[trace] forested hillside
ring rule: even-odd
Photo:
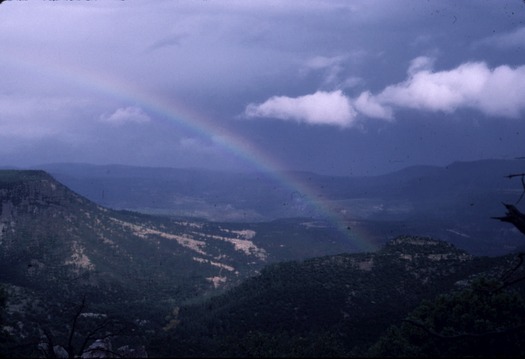
[[[425,300],[433,300],[438,294],[459,293],[469,287],[471,280],[478,277],[498,279],[514,260],[514,256],[495,258],[476,258],[444,242],[426,238],[406,236],[395,239],[377,252],[320,257],[299,262],[286,262],[267,267],[260,275],[247,281],[223,295],[200,304],[178,308],[174,311],[164,336],[155,345],[162,355],[173,356],[298,357],[366,356],[372,353],[390,356],[388,330],[391,325],[399,325],[407,315]],[[515,306],[500,304],[499,310],[515,311]],[[459,320],[452,311],[443,314]],[[474,320],[485,320],[481,311]],[[373,345],[385,335],[380,344]]]
[[[43,171],[0,171],[0,283],[4,289],[0,293],[0,318],[2,325],[1,356],[53,357],[63,355],[88,355],[96,346],[121,357],[144,355],[171,357],[345,356],[432,355],[482,355],[482,344],[493,343],[494,353],[524,354],[519,339],[523,328],[523,254],[485,257],[473,256],[447,242],[421,236],[405,235],[388,240],[377,251],[359,252],[320,220],[289,219],[265,223],[218,223],[195,219],[155,216],[104,208],[71,191]],[[509,211],[503,219],[511,222]]]
[[[206,220],[147,215],[126,211],[115,211],[100,206],[73,192],[43,171],[26,171],[0,170],[0,284],[4,284],[7,295],[6,318],[6,333],[11,339],[10,347],[18,348],[21,355],[32,355],[43,336],[63,346],[71,336],[73,349],[78,353],[88,333],[110,317],[112,324],[120,323],[110,331],[127,334],[153,332],[163,326],[164,317],[173,307],[209,296],[236,285],[246,278],[254,275],[268,263],[355,250],[351,242],[343,241],[341,235],[322,226],[312,226],[310,221],[299,220],[254,225],[210,222]],[[78,314],[84,314],[72,337],[69,332],[73,328],[69,324]],[[109,329],[104,325],[102,331]]]
[[[398,235],[407,234],[432,237],[447,241],[476,255],[503,255],[522,245],[522,237],[508,226],[489,219],[499,213],[501,202],[512,203],[521,194],[522,186],[518,179],[509,180],[508,175],[523,172],[523,161],[519,159],[509,160],[493,160],[455,162],[443,167],[431,166],[415,166],[379,176],[329,176],[306,172],[290,172],[272,176],[262,173],[243,173],[197,169],[156,168],[108,165],[102,166],[75,164],[52,164],[40,166],[76,192],[105,207],[130,210],[153,214],[200,217],[213,221],[264,222],[286,218],[299,218],[322,219],[328,213],[320,209],[319,205],[337,216],[339,220],[368,233],[374,243],[380,245]],[[292,184],[279,178],[292,178]]]

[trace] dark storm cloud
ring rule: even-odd
[[[502,144],[488,140],[494,121],[504,121],[510,133],[520,131],[524,107],[523,103],[525,52],[523,40],[525,9],[522,1],[496,0],[477,2],[398,0],[235,1],[168,1],[149,2],[35,1],[2,3],[0,22],[0,159],[15,154],[21,163],[58,160],[65,156],[83,161],[188,166],[215,166],[219,163],[242,166],[242,160],[218,139],[224,131],[248,148],[254,147],[292,168],[325,171],[366,171],[368,167],[391,169],[391,158],[382,158],[380,148],[387,152],[390,144],[407,146],[389,153],[398,157],[417,148],[418,160],[435,158],[435,146],[442,138],[420,144],[417,133],[406,129],[425,131],[411,119],[431,117],[435,120],[425,123],[426,133],[448,134],[460,123],[468,127],[472,117],[483,116],[470,143],[487,144],[482,156],[509,155],[520,151],[514,143]],[[464,143],[450,146],[457,149],[454,160],[477,154]],[[173,113],[157,112],[155,103],[169,103]],[[54,143],[47,155],[36,148],[47,141]],[[275,143],[282,136],[281,148]],[[414,140],[401,136],[410,133]]]

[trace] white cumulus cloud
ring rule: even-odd
[[[342,127],[348,127],[353,125],[356,119],[356,113],[349,99],[339,90],[331,92],[318,91],[313,94],[293,98],[285,96],[275,96],[260,104],[250,104],[246,107],[245,116],[252,118],[259,117],[274,118],[284,120],[291,120],[301,123],[331,125],[336,125]]]
[[[412,67],[408,79],[401,83],[389,86],[375,97],[374,101],[385,106],[392,106],[433,111],[441,111],[449,113],[461,108],[467,108],[474,109],[491,116],[516,117],[525,109],[525,101],[523,95],[525,88],[525,66],[515,67],[504,65],[491,69],[483,62],[468,62],[450,70],[433,72],[425,66],[419,69]]]
[[[377,98],[372,95],[369,91],[364,91],[358,98],[354,100],[354,106],[357,111],[362,114],[368,117],[389,120],[393,119],[393,112],[391,108],[387,106],[385,106],[378,102]]]
[[[396,109],[413,109],[417,110],[450,113],[460,109],[472,109],[489,116],[497,117],[518,118],[525,110],[525,65],[516,67],[505,65],[491,68],[484,62],[468,62],[449,70],[433,71],[433,58],[419,57],[410,62],[405,81],[387,86],[376,95],[367,90],[354,98],[347,97],[339,90],[331,92],[318,91],[314,94],[298,97],[275,96],[260,104],[249,104],[244,112],[247,117],[262,117],[296,121],[301,123],[333,125],[350,128],[364,117],[386,120],[392,120]]]
[[[420,71],[428,70],[432,70],[433,65],[434,63],[434,59],[426,56],[419,56],[411,61],[408,69],[407,74],[411,76],[419,72]]]
[[[140,107],[132,106],[128,106],[130,107],[119,108],[113,113],[110,115],[102,115],[101,118],[102,121],[116,125],[121,125],[127,123],[146,123],[151,121],[151,119]]]

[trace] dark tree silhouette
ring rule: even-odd
[[[485,357],[517,357],[525,355],[525,344],[522,339],[525,329],[525,298],[523,294],[523,288],[515,285],[525,280],[525,253],[521,252],[508,264],[508,268],[497,277],[487,273],[475,279],[464,289],[441,295],[432,301],[424,302],[399,325],[391,327],[383,337],[368,352],[373,356],[449,357],[454,356]],[[507,211],[504,216],[491,218],[512,224],[525,236],[525,215],[516,206],[525,196],[525,173],[506,175],[510,179],[519,177],[524,189],[515,204],[503,203]]]
[[[505,177],[510,179],[518,177],[521,179],[521,183],[523,188],[523,190],[520,196],[514,205],[510,204],[503,203],[507,210],[505,216],[499,217],[491,217],[495,219],[513,224],[521,233],[525,235],[525,215],[517,209],[515,205],[516,205],[521,201],[525,194],[525,173],[521,173],[517,174],[511,174]]]
[[[105,317],[93,325],[85,332],[81,334],[78,327],[83,313],[87,307],[86,296],[84,295],[81,301],[76,307],[73,312],[66,343],[63,347],[67,353],[69,358],[79,357],[89,351],[88,346],[96,340],[102,340],[112,338],[121,335],[129,329],[129,325],[113,318],[109,317]],[[56,342],[52,333],[48,328],[43,328],[44,334],[47,341],[46,345],[41,350],[43,356],[47,358],[54,358],[59,357],[55,351],[55,346]],[[99,352],[104,352],[109,355],[120,357],[121,355],[108,349],[96,348],[95,351]]]
[[[525,235],[525,214],[519,211],[515,206],[511,204],[507,204],[503,203],[507,210],[505,216],[499,217],[492,217],[493,219],[497,219],[501,221],[510,223],[514,225],[521,233]]]

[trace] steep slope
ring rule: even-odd
[[[0,279],[20,283],[31,282],[35,285],[45,286],[49,278],[86,278],[83,283],[92,284],[112,280],[135,288],[141,283],[146,286],[160,282],[162,287],[178,285],[189,277],[194,286],[196,277],[204,280],[197,286],[202,290],[211,287],[218,287],[221,283],[236,282],[243,278],[254,274],[268,262],[305,258],[326,254],[354,251],[356,247],[339,233],[323,226],[321,222],[313,226],[311,221],[300,220],[261,224],[242,224],[214,223],[203,220],[153,216],[106,209],[73,192],[42,171],[0,171],[0,254],[2,270]]]
[[[166,349],[161,354],[172,356],[349,356],[362,355],[388,326],[400,320],[422,300],[452,289],[454,285],[474,274],[492,269],[494,264],[506,260],[499,258],[475,258],[447,243],[426,238],[405,236],[391,241],[376,253],[345,254],[277,264],[265,268],[259,276],[252,278],[225,294],[200,305],[184,307],[175,312],[168,334],[157,343],[157,347]]]
[[[102,166],[75,164],[58,164],[41,166],[71,188],[101,205],[119,209],[127,209],[149,213],[162,213],[205,218],[216,221],[252,222],[286,218],[305,217],[320,219],[325,215],[311,201],[311,193],[316,193],[316,198],[347,222],[358,221],[363,232],[376,233],[385,241],[406,233],[437,238],[448,241],[476,255],[500,255],[508,253],[522,244],[521,236],[509,226],[489,219],[504,212],[501,202],[515,203],[523,190],[519,179],[511,180],[505,177],[512,173],[521,173],[525,167],[524,160],[482,160],[469,162],[456,162],[444,167],[416,166],[380,176],[362,177],[325,176],[303,172],[286,173],[286,178],[292,178],[304,188],[309,188],[309,194],[293,189],[272,177],[261,173],[231,173],[196,169],[146,168],[110,165]]]
[[[133,340],[154,335],[158,338],[147,350],[153,354],[189,356],[356,355],[362,353],[390,324],[402,318],[422,300],[448,290],[472,274],[488,270],[506,258],[475,258],[445,242],[407,235],[391,241],[376,253],[336,254],[355,251],[348,238],[317,219],[291,219],[265,223],[216,223],[194,219],[160,217],[104,208],[71,191],[43,171],[0,171],[0,284],[6,284],[8,299],[5,330],[18,341],[16,347],[36,346],[34,341],[50,332],[56,338],[67,338],[72,316],[82,302],[84,337],[97,322],[109,316],[118,318],[118,323],[124,323]],[[203,305],[187,305],[228,288],[233,288],[223,296],[212,298]],[[167,336],[158,334],[163,326]],[[275,263],[293,259],[304,261]],[[76,335],[77,341],[82,342],[82,335]],[[166,320],[168,309],[173,314]]]
[[[265,250],[256,246],[250,239],[255,234],[248,230],[231,231],[201,222],[178,221],[139,215],[132,213],[107,210],[75,194],[43,172],[30,171],[26,172],[0,172],[0,198],[2,206],[0,215],[1,241],[0,253],[1,279],[19,285],[30,285],[44,288],[50,284],[74,280],[77,284],[96,286],[106,283],[118,284],[140,292],[144,287],[157,286],[156,290],[169,287],[176,288],[182,286],[187,278],[193,277],[190,284],[202,291],[219,281],[225,281],[229,278],[253,274],[250,263],[260,264],[265,262],[267,255]],[[200,281],[196,280],[194,273],[199,273]],[[214,278],[221,272],[221,277]]]
[[[255,274],[269,262],[310,257],[324,253],[338,253],[356,249],[344,239],[337,240],[322,228],[305,226],[302,220],[282,223],[277,226],[271,223],[252,226],[245,224],[214,223],[203,220],[161,217],[104,208],[73,192],[43,171],[6,171],[0,171],[0,284],[7,285],[9,333],[18,338],[40,338],[45,327],[51,327],[64,338],[67,334],[61,328],[70,321],[75,305],[84,300],[97,315],[117,315],[131,323],[145,321],[147,327],[139,331],[156,330],[167,309],[235,285]]]

